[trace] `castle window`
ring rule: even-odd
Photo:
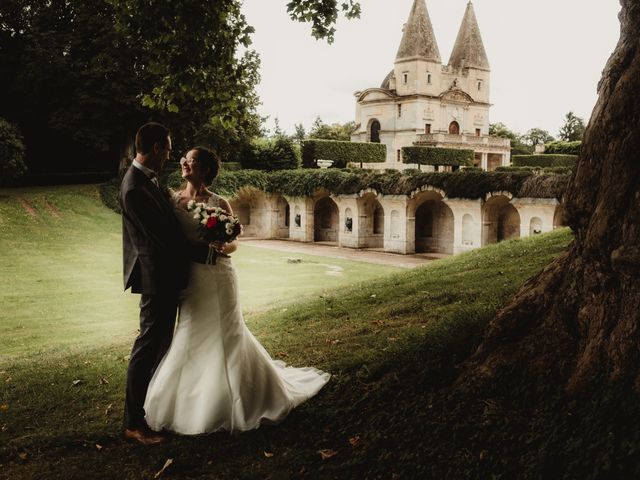
[[[477,90],[480,91],[482,90],[482,82],[480,79],[477,83]]]
[[[476,127],[475,133],[476,131],[476,136],[479,137],[481,136],[481,129],[477,128]]]
[[[401,162],[401,151],[399,148],[397,151],[397,162]]]
[[[431,124],[425,124],[425,134],[430,134],[431,132]]]
[[[378,120],[374,120],[371,124],[370,129],[370,142],[376,143],[380,143],[380,132],[381,126],[379,121]]]
[[[428,73],[427,76],[427,84],[431,84],[432,83],[431,80],[432,77],[430,73]]]
[[[397,115],[399,119],[402,115],[402,104],[398,104],[397,107]]]
[[[408,82],[408,73],[404,72],[406,73],[403,73],[403,84],[405,84],[405,86]]]

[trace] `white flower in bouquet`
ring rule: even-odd
[[[187,209],[190,210],[192,210],[195,206],[196,203],[195,200],[190,200],[187,205]]]

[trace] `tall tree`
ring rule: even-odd
[[[343,141],[350,141],[350,137],[355,127],[355,122],[348,122],[343,124],[337,123],[330,124],[325,124],[318,115],[309,133],[309,138],[314,139],[334,140]]]
[[[640,393],[640,332],[638,328],[640,307],[640,204],[638,200],[640,193],[640,131],[637,120],[640,116],[640,10],[639,0],[621,0],[621,35],[618,45],[608,61],[598,88],[599,97],[585,132],[580,156],[566,195],[566,220],[575,234],[575,240],[567,252],[522,288],[509,304],[491,322],[487,337],[474,359],[475,367],[467,369],[467,379],[474,376],[484,382],[497,377],[502,370],[518,371],[534,384],[558,377],[570,392],[578,392],[602,378],[633,386]]]
[[[141,0],[79,0],[72,2],[60,0],[42,1],[7,0],[0,4],[0,62],[2,70],[0,97],[0,113],[19,124],[24,132],[31,163],[36,163],[40,170],[77,169],[92,163],[112,169],[140,123],[153,119],[168,124],[174,133],[176,149],[180,150],[192,142],[212,143],[223,153],[237,150],[236,146],[259,132],[260,120],[254,111],[258,101],[254,88],[259,80],[257,54],[248,49],[252,28],[247,25],[237,0],[204,3],[193,0],[149,4]],[[51,164],[52,153],[56,153],[56,163]]]
[[[295,132],[293,136],[293,140],[297,143],[295,144],[301,145],[304,140],[306,137],[306,131],[302,123],[298,124],[295,124],[294,129],[295,127]]]
[[[584,122],[582,118],[578,117],[571,111],[565,115],[564,125],[560,129],[559,134],[559,138],[564,141],[577,141],[581,140],[583,135],[585,131],[585,127]]]
[[[550,142],[554,141],[555,139],[549,132],[543,129],[537,128],[531,128],[526,134],[522,136],[522,141],[529,146],[534,147],[538,145],[543,145]]]

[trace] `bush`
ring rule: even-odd
[[[545,154],[555,154],[576,155],[580,155],[581,145],[581,141],[565,142],[567,141],[556,141],[545,144]]]
[[[302,144],[302,163],[304,168],[318,168],[317,164],[317,160],[330,160],[334,162],[333,167],[344,168],[349,163],[367,163],[384,162],[386,159],[386,145],[378,143],[356,142],[325,140],[312,140],[305,140]]]
[[[243,169],[240,163],[241,162],[221,162],[221,171],[235,171]]]
[[[396,170],[379,171],[356,169],[350,171],[341,169],[298,169],[267,172],[255,170],[221,171],[211,188],[220,195],[231,197],[243,188],[252,188],[260,191],[296,197],[310,196],[323,189],[333,194],[346,195],[356,194],[365,189],[371,188],[383,195],[407,195],[426,185],[443,190],[448,198],[482,199],[487,193],[497,191],[508,191],[516,197],[561,198],[568,183],[569,175],[555,175],[535,174],[530,171],[488,172],[472,169],[453,172],[422,172],[415,169],[408,169],[403,172]],[[116,194],[119,181],[102,185],[101,192],[104,203],[117,210]],[[179,172],[174,172],[167,178],[167,186],[174,189],[179,189],[183,181]]]
[[[24,159],[25,153],[25,147],[18,127],[1,118],[0,119],[0,186],[7,186],[12,184],[26,173],[27,169]]]
[[[520,167],[524,166],[537,167],[574,167],[577,160],[577,155],[562,155],[540,154],[538,155],[517,155],[512,157],[512,162],[513,166]]]
[[[252,141],[249,147],[242,155],[240,161],[242,168],[269,171],[285,169],[295,169],[300,167],[300,155],[298,146],[294,144],[293,140],[282,135],[272,139],[267,139],[263,138]]]
[[[402,163],[409,164],[429,165],[438,166],[473,166],[474,156],[473,150],[444,148],[420,146],[402,147]]]

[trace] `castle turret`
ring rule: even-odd
[[[415,0],[408,19],[404,26],[402,39],[396,56],[394,69],[396,90],[398,95],[425,94],[433,95],[439,93],[436,78],[441,70],[441,59],[438,47],[426,6],[425,0]]]
[[[486,52],[484,47],[472,2],[469,0],[449,61],[449,69],[453,72],[458,72],[465,77],[464,88],[476,101],[489,103],[489,77],[490,67]]]

